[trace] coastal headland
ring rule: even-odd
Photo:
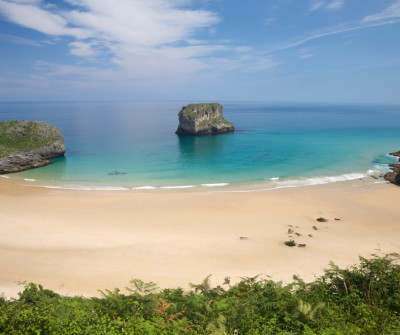
[[[308,281],[321,274],[331,260],[341,266],[357,263],[359,255],[367,257],[373,253],[400,253],[400,209],[398,205],[399,188],[393,184],[375,183],[370,177],[355,181],[257,192],[192,192],[176,191],[164,192],[83,191],[30,187],[12,179],[0,178],[0,227],[1,231],[0,250],[0,291],[10,298],[20,291],[19,281],[35,282],[63,294],[92,296],[98,294],[98,289],[124,288],[132,278],[155,282],[161,287],[182,287],[186,289],[189,282],[198,283],[211,273],[212,284],[221,284],[226,276],[231,277],[233,282],[244,276],[269,276],[274,280],[291,281],[293,275],[297,275]],[[295,240],[296,246],[291,248],[283,243],[291,239]],[[300,249],[297,244],[306,244]]]
[[[38,122],[19,120],[8,121],[0,122],[0,174],[18,172],[51,164],[50,159],[63,156],[66,150],[63,137],[59,129],[53,125],[42,122]]]

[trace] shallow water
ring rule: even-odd
[[[187,102],[149,102],[71,103],[58,102],[54,103],[0,103],[0,120],[21,119],[43,121],[53,124],[60,128],[66,140],[67,152],[65,158],[54,159],[54,164],[42,168],[9,175],[14,178],[25,179],[30,183],[58,187],[89,189],[128,189],[149,190],[157,188],[169,189],[210,188],[214,190],[233,186],[252,185],[257,188],[291,187],[324,183],[361,178],[370,174],[378,175],[387,170],[387,164],[396,160],[386,154],[400,149],[400,106],[378,105],[358,105],[274,104],[254,102],[223,102],[225,117],[236,125],[234,134],[194,137],[179,137],[174,133],[178,124],[178,112]]]

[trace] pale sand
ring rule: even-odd
[[[321,274],[331,260],[341,266],[357,263],[359,255],[368,256],[379,248],[382,253],[400,253],[400,188],[392,185],[358,181],[356,186],[346,182],[323,185],[245,193],[193,192],[132,192],[56,190],[23,186],[12,180],[0,178],[0,292],[13,297],[22,288],[15,283],[21,281],[36,282],[63,294],[98,295],[97,289],[125,288],[133,278],[156,282],[161,287],[182,287],[188,290],[188,282],[200,283],[208,274],[212,274],[212,284],[222,284],[225,275],[236,281],[242,276],[269,275],[275,280],[291,281],[293,273],[308,281]],[[284,246],[283,242],[288,239],[288,224],[303,236],[293,236],[297,242],[308,244],[305,248]],[[321,216],[329,219],[327,223],[315,222]],[[249,238],[241,241],[240,236]],[[315,224],[317,231],[311,229]]]

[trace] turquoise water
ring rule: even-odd
[[[179,137],[174,133],[178,124],[178,113],[182,106],[190,102],[166,102],[58,103],[0,103],[0,120],[23,119],[49,122],[60,128],[65,138],[67,150],[65,158],[56,159],[53,164],[42,168],[9,175],[14,178],[27,179],[35,184],[76,188],[106,188],[147,189],[165,187],[207,187],[252,185],[256,187],[280,187],[322,183],[347,179],[355,179],[372,174],[378,175],[387,170],[386,164],[395,160],[385,154],[389,152],[400,150],[400,106],[358,105],[275,104],[248,102],[223,102],[225,117],[235,124],[236,130],[234,134],[194,137]]]

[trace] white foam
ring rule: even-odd
[[[278,177],[274,177],[270,178],[271,181],[275,181],[281,179]]]
[[[37,180],[33,179],[31,179],[27,178],[23,180],[28,181],[29,181],[33,182]]]
[[[272,187],[263,188],[259,188],[251,190],[233,190],[229,192],[234,192],[243,193],[274,190],[284,188],[292,188],[306,186],[318,185],[331,183],[345,181],[360,179],[368,176],[368,174],[356,173],[349,173],[351,174],[346,174],[335,176],[326,176],[306,178],[292,179],[275,181],[269,185]]]
[[[163,186],[159,188],[166,189],[183,189],[192,188],[196,186],[194,185],[184,185],[180,186]]]
[[[157,188],[158,187],[150,186],[143,186],[139,187],[134,187],[131,189],[136,190],[153,190]]]
[[[9,179],[11,177],[4,175],[0,175],[0,177]]]
[[[201,186],[208,187],[220,187],[229,185],[229,183],[215,183],[213,184],[201,184]]]

